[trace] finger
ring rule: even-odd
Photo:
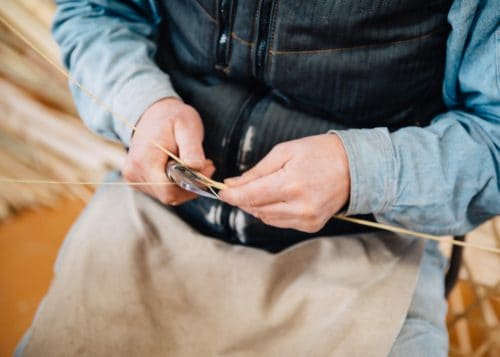
[[[268,221],[271,220],[288,220],[292,219],[301,218],[301,211],[297,207],[297,205],[292,203],[286,202],[279,202],[260,206],[245,206],[239,207],[244,211],[259,219]]]
[[[205,165],[198,171],[206,177],[210,178],[214,174],[216,169],[212,160],[207,159],[205,162]]]
[[[285,229],[291,229],[302,230],[297,227],[301,223],[295,219],[291,219],[283,218],[279,219],[277,218],[273,219],[265,218],[261,218],[255,217],[257,218],[263,223],[269,226]]]
[[[283,188],[285,188],[286,178],[283,170],[279,170],[270,175],[258,178],[245,184],[231,187],[220,191],[219,194],[220,198],[227,203],[236,206],[248,206],[252,207],[271,204],[288,200]]]
[[[309,233],[318,231],[323,227],[326,222],[324,215],[316,210],[311,209],[306,205],[300,203],[298,200],[288,202],[281,202],[269,205],[254,207],[245,206],[240,208],[247,212],[260,220],[266,224],[282,228],[291,228]]]
[[[154,197],[164,204],[171,205],[175,206],[181,204],[198,197],[196,194],[189,191],[184,190],[176,185],[171,185],[161,189],[156,193],[155,193]]]
[[[177,120],[174,127],[174,134],[178,149],[180,159],[184,161],[190,168],[197,169],[201,169],[205,164],[206,159],[202,145],[203,137],[203,129],[197,121]]]
[[[168,204],[173,206],[177,206],[197,198],[199,196],[198,195],[188,191],[179,188],[180,191],[174,200],[168,203]]]
[[[159,167],[155,166],[156,167],[149,172],[148,180],[152,182],[165,183],[164,185],[157,185],[151,186],[152,195],[156,198],[161,202],[165,204],[179,204],[191,199],[197,197],[197,195],[188,191],[183,190],[178,186],[170,181],[167,176],[164,169]]]
[[[262,215],[263,216],[255,216],[264,223],[270,226],[281,228],[293,229],[308,233],[313,233],[317,232],[322,228],[324,224],[315,221],[309,222],[310,221],[305,221],[299,217],[274,217]]]
[[[269,175],[279,170],[284,167],[287,162],[290,158],[290,153],[283,144],[279,144],[272,149],[267,155],[252,168],[244,173],[242,176],[225,179],[223,182],[230,186],[237,186],[245,184],[260,177]]]

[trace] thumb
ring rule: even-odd
[[[237,177],[228,178],[223,182],[230,186],[239,186],[245,184],[261,177],[269,175],[283,168],[287,162],[290,158],[290,153],[283,144],[276,146],[260,161],[253,167],[242,175]]]
[[[201,169],[207,163],[202,144],[203,138],[203,128],[195,123],[187,123],[184,119],[176,122],[174,130],[175,139],[177,144],[180,159],[186,163],[190,168]]]

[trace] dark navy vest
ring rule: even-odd
[[[162,18],[161,45],[157,57],[159,64],[170,74],[175,87],[184,100],[194,106],[202,116],[206,131],[205,148],[207,156],[215,161],[217,179],[235,175],[251,167],[276,144],[283,141],[324,132],[328,129],[386,127],[392,130],[411,125],[427,125],[443,108],[441,92],[447,36],[450,29],[446,20],[451,0],[308,0],[163,0],[159,9]],[[201,199],[179,208],[180,214],[192,222],[196,221],[203,232],[229,240],[278,250],[280,244],[302,240],[306,235],[288,230],[272,229],[247,216],[247,228],[235,227],[236,210],[221,204]],[[319,234],[337,234],[358,231],[355,227],[331,221]],[[252,241],[262,236],[276,237],[279,243]],[[215,224],[212,211],[218,212]],[[208,210],[212,218],[208,220]]]

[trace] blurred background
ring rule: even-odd
[[[118,145],[108,142],[93,134],[81,124],[72,102],[65,78],[44,59],[4,26],[0,24],[0,178],[70,181],[99,181],[107,170],[119,168],[125,154]],[[0,182],[0,357],[11,355],[17,343],[30,324],[39,303],[49,286],[52,276],[52,267],[59,247],[66,233],[92,194],[94,187],[81,185],[5,183]],[[458,282],[449,297],[448,327],[450,334],[450,356],[500,356],[500,255],[465,248]],[[59,63],[58,50],[50,35],[50,26],[55,7],[53,0],[1,0],[0,14],[47,56]],[[467,241],[500,248],[500,218],[486,223],[467,236]],[[451,248],[443,243],[442,249],[448,256]]]

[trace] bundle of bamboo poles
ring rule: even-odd
[[[67,181],[98,181],[106,171],[120,167],[124,157],[124,152],[119,146],[105,141],[88,130],[77,117],[65,78],[13,33],[0,24],[0,177],[4,178]],[[55,10],[54,2],[50,0],[5,0],[0,3],[0,14],[12,24],[38,48],[55,61],[59,61],[59,53],[50,33],[51,20]],[[63,195],[75,195],[86,200],[90,195],[94,187],[70,185],[31,185],[20,183],[1,183],[0,188],[0,220],[4,219],[14,212],[22,208],[40,205],[50,205]]]

